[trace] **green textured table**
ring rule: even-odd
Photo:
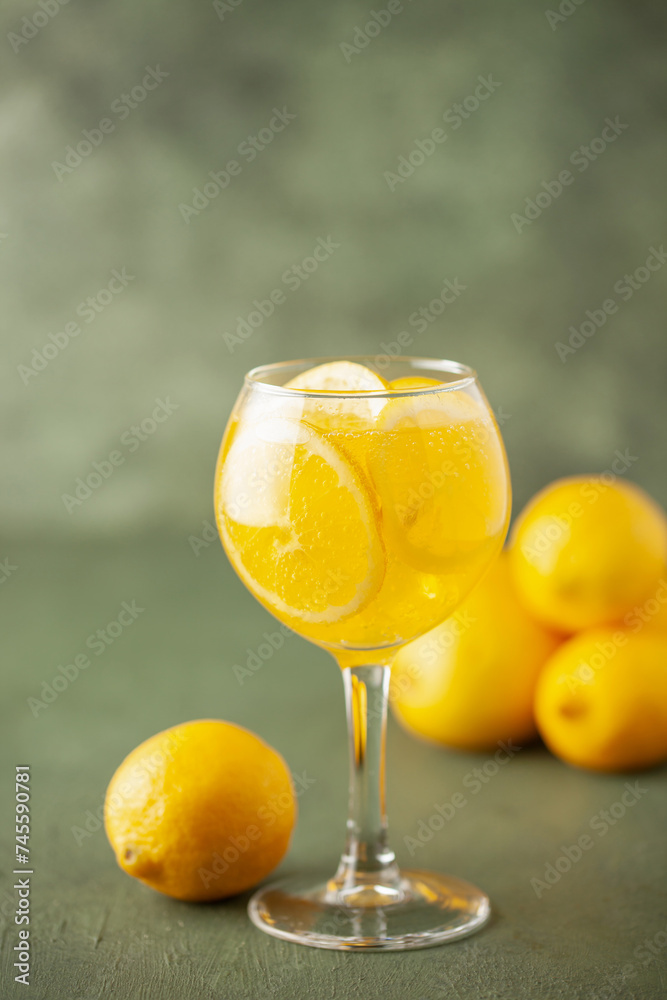
[[[487,929],[462,942],[411,953],[353,954],[321,951],[280,942],[257,931],[246,918],[247,895],[219,904],[198,906],[168,900],[130,879],[117,868],[98,819],[107,781],[122,757],[148,735],[187,719],[215,716],[247,725],[279,749],[308,786],[300,797],[300,820],[283,871],[334,867],[343,842],[347,774],[342,684],[328,655],[293,637],[259,670],[239,683],[233,668],[244,663],[273,621],[238,584],[217,542],[198,547],[183,537],[86,545],[6,544],[1,553],[15,567],[2,585],[5,692],[2,705],[3,754],[2,891],[3,997],[90,999],[98,997],[251,1000],[270,998],[399,998],[473,1000],[664,998],[667,960],[667,903],[665,892],[667,796],[663,769],[632,778],[595,776],[568,769],[537,747],[523,749],[501,767],[487,766],[487,757],[442,752],[413,740],[391,723],[388,744],[388,805],[393,844],[403,862],[452,872],[485,887],[492,899],[495,914]],[[30,922],[31,985],[14,984],[12,967],[19,929],[14,922],[13,778],[16,765],[30,764],[32,809]],[[86,639],[117,618],[123,602],[136,607],[120,634],[46,706],[52,679],[86,647]],[[467,804],[428,839],[428,822],[455,791],[463,791]],[[583,834],[589,849],[576,851]]]

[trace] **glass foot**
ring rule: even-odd
[[[248,910],[253,923],[268,934],[293,942],[320,948],[340,950],[402,950],[428,947],[466,936],[480,929],[490,918],[490,903],[488,897],[473,885],[454,877],[418,870],[401,871],[399,892],[386,891],[385,887],[366,885],[362,893],[340,895],[332,890],[332,882],[308,886],[303,878],[294,877],[260,890],[251,898]]]

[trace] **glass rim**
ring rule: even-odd
[[[246,373],[244,383],[248,386],[275,394],[287,396],[299,396],[303,398],[357,398],[362,397],[387,398],[422,395],[452,391],[463,388],[474,383],[478,380],[477,372],[468,365],[454,361],[416,356],[399,356],[389,359],[390,362],[402,363],[414,368],[416,372],[423,370],[438,371],[459,376],[453,380],[436,386],[418,388],[365,390],[306,390],[277,385],[262,380],[262,376],[281,370],[303,366],[307,368],[338,361],[348,361],[365,365],[376,373],[378,355],[338,355],[331,356],[296,359],[258,366]]]

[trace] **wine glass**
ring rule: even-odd
[[[250,919],[265,932],[294,942],[331,949],[397,950],[429,946],[470,934],[485,924],[491,911],[487,895],[468,883],[448,875],[399,868],[388,842],[384,784],[386,715],[392,657],[401,647],[449,617],[499,553],[507,530],[510,501],[509,472],[500,433],[473,369],[454,362],[414,358],[389,359],[381,357],[307,359],[259,367],[249,373],[225,430],[216,471],[215,506],[219,534],[231,562],[244,584],[268,610],[293,631],[330,651],[342,669],[349,731],[350,785],[346,845],[335,875],[316,884],[298,876],[258,890],[249,903]]]

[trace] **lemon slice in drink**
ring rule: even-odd
[[[485,554],[488,547],[498,547],[498,539],[504,534],[508,512],[505,456],[492,417],[484,405],[462,391],[450,390],[388,400],[378,419],[376,440],[369,456],[369,469],[382,502],[383,520],[390,543],[410,565],[429,573],[445,572]]]
[[[234,567],[252,593],[282,620],[295,623],[336,623],[360,611],[376,594],[384,577],[385,559],[369,488],[363,472],[318,430],[305,422],[286,417],[275,417],[233,432],[216,474],[215,507],[220,533]]]
[[[388,384],[383,378],[361,364],[348,361],[337,361],[314,367],[302,373],[287,383],[286,387],[315,393],[335,392],[356,394],[350,397],[331,397],[324,395],[320,398],[307,398],[303,401],[302,418],[323,430],[346,431],[353,432],[371,429],[385,402],[383,398],[365,397],[368,392],[387,390]]]
[[[415,390],[419,389],[432,388],[439,385],[443,385],[443,383],[436,380],[424,377],[414,376],[409,376],[394,380],[389,384],[389,388],[393,390]]]
[[[302,373],[287,383],[286,387],[307,391],[365,392],[386,389],[389,385],[384,379],[363,365],[349,361],[336,361],[317,366]]]

